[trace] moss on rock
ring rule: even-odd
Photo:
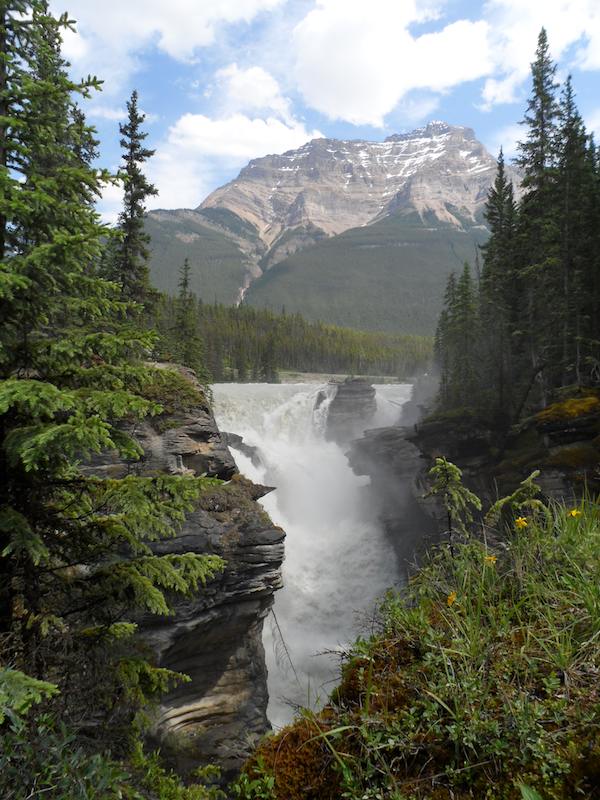
[[[580,417],[592,414],[600,414],[600,399],[595,393],[580,397],[572,397],[562,401],[550,405],[536,415],[537,421],[541,423],[560,422],[573,420]]]

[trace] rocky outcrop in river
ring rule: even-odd
[[[398,425],[368,430],[359,438],[352,440],[347,454],[350,466],[356,474],[370,476],[371,482],[369,490],[370,498],[386,531],[391,538],[398,556],[399,562],[405,573],[409,573],[419,556],[430,543],[435,540],[438,530],[435,504],[424,500],[423,495],[425,490],[423,480],[427,462],[409,438],[425,406],[436,391],[437,382],[434,378],[423,376],[415,383],[411,399],[403,405],[399,414]]]
[[[336,385],[335,395],[330,403],[327,414],[325,432],[326,438],[339,444],[346,444],[362,432],[369,423],[376,411],[376,392],[373,386],[364,379],[347,377],[343,382]]]
[[[204,491],[195,510],[188,515],[178,536],[152,545],[157,553],[203,553],[220,555],[226,562],[225,570],[194,597],[174,600],[175,614],[170,617],[145,617],[140,624],[144,647],[149,648],[158,665],[187,674],[191,679],[163,697],[152,727],[152,738],[174,768],[183,776],[204,763],[218,763],[224,778],[232,777],[270,726],[266,716],[267,699],[266,671],[262,639],[263,622],[273,603],[273,594],[281,585],[284,531],[274,525],[256,500],[272,489],[252,484],[240,475],[193,373],[173,370],[173,385],[160,400],[166,413],[137,425],[133,433],[144,449],[144,458],[132,466],[108,455],[95,461],[88,470],[100,475],[122,475],[134,470],[139,474],[196,472],[228,481]]]

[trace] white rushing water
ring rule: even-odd
[[[245,443],[258,448],[263,466],[255,467],[249,458],[232,449],[240,471],[254,481],[278,488],[260,501],[273,520],[286,531],[283,589],[276,593],[274,611],[294,668],[289,663],[273,618],[266,619],[264,640],[269,679],[269,719],[276,728],[290,721],[293,711],[291,704],[315,707],[323,702],[337,681],[339,658],[334,654],[356,638],[384,591],[399,581],[399,570],[395,553],[364,497],[365,477],[358,477],[350,470],[342,447],[323,438],[327,409],[332,396],[331,388],[310,384],[218,384],[213,386],[215,417],[221,430],[241,435]],[[409,399],[412,388],[408,383],[377,386],[377,414],[368,427],[378,427],[397,423],[401,405]],[[328,397],[314,410],[319,391]]]

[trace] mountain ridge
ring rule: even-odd
[[[357,259],[377,279],[377,242],[362,230],[394,218],[394,236],[414,240],[415,226],[420,229],[429,261],[442,282],[459,257],[471,257],[487,235],[483,213],[487,194],[496,174],[496,160],[477,139],[472,129],[435,120],[411,132],[389,135],[384,141],[313,139],[296,149],[251,160],[236,177],[210,194],[196,209],[152,212],[148,216],[148,233],[159,243],[153,247],[152,274],[159,288],[174,292],[176,284],[166,261],[182,260],[186,246],[191,264],[197,263],[198,281],[193,287],[204,298],[234,303],[246,300],[257,305],[271,305],[285,299],[284,305],[314,318],[328,310],[318,297],[320,269],[312,269],[310,281],[317,279],[313,293],[304,291],[301,275],[305,265],[340,237],[342,250],[352,238],[368,238],[374,260]],[[340,324],[354,324],[365,315],[353,313],[353,299],[337,305],[345,310],[330,320]],[[302,288],[304,307],[296,308],[290,283],[290,269],[294,274],[293,284]],[[406,277],[404,255],[398,260],[396,295]],[[413,248],[408,271],[422,262]],[[387,292],[393,284],[389,264],[385,267]],[[351,293],[340,274],[332,283]],[[466,233],[470,239],[468,246],[462,247],[458,234]],[[508,171],[518,188],[518,174],[509,167]],[[439,300],[437,288],[433,297],[434,305]],[[389,240],[389,226],[385,226],[385,239]],[[329,294],[336,301],[335,285]],[[369,325],[377,327],[375,314]],[[437,235],[425,236],[428,229]]]

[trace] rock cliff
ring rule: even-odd
[[[284,254],[290,253],[290,231],[301,231],[305,242],[298,241],[294,246],[303,246],[320,235],[334,235],[401,210],[416,212],[423,218],[431,214],[440,221],[459,227],[481,221],[481,213],[487,192],[495,173],[496,161],[477,140],[472,129],[436,121],[409,133],[392,135],[383,142],[356,140],[314,139],[296,150],[253,160],[242,170],[237,178],[214,192],[201,204],[200,210],[216,209],[227,210],[254,227],[260,240],[269,248],[277,247]],[[283,249],[283,236],[289,246]]]
[[[240,476],[198,384],[189,370],[173,371],[173,386],[165,392],[163,387],[156,398],[162,402],[166,413],[138,425],[133,433],[144,448],[144,458],[132,466],[105,455],[88,468],[96,474],[120,475],[132,470],[145,475],[162,471],[173,474],[191,471],[220,478],[228,482],[203,492],[195,510],[188,515],[177,537],[153,545],[157,553],[194,552],[216,554],[225,559],[226,569],[193,598],[174,600],[175,614],[170,617],[145,617],[140,624],[144,644],[159,665],[188,674],[192,680],[163,697],[152,727],[152,738],[175,769],[183,775],[205,763],[219,764],[225,779],[234,775],[259,739],[268,729],[266,671],[262,641],[262,624],[273,603],[273,594],[281,585],[284,531],[275,527],[256,500],[272,489],[255,485]]]

